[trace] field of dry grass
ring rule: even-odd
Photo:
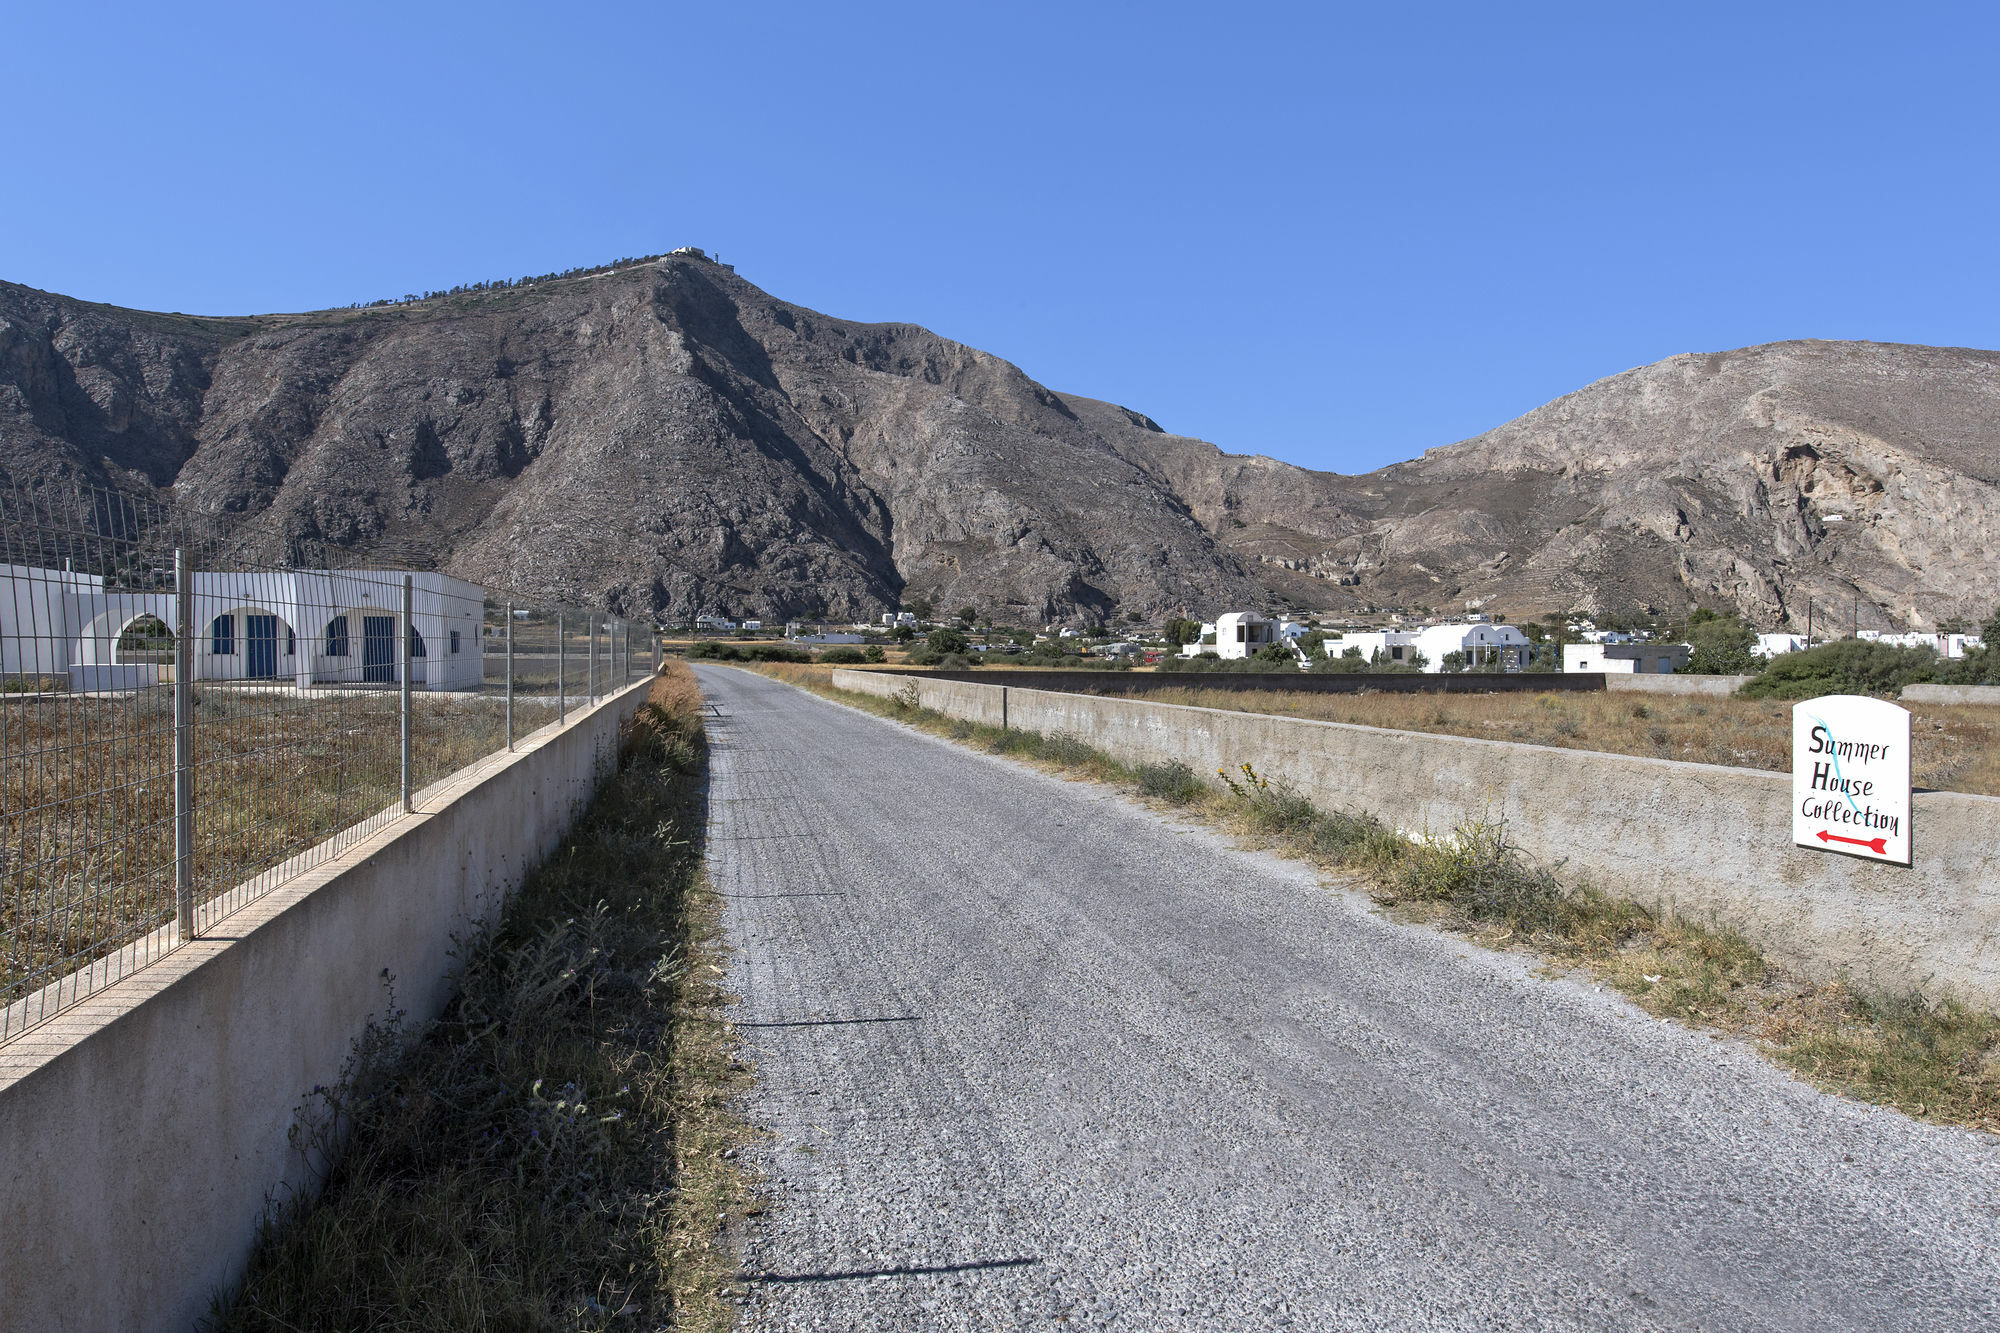
[[[1779,772],[1790,771],[1790,702],[1589,692],[1481,694],[1322,694],[1208,689],[1193,684],[1147,693],[1151,701],[1372,726],[1686,761]],[[1912,708],[1913,780],[1918,787],[2000,796],[2000,710],[1979,706],[1916,705]],[[830,667],[774,665],[763,669],[798,683],[830,681]],[[1007,670],[996,666],[990,674],[997,683]]]
[[[1786,772],[1790,768],[1791,706],[1789,702],[1588,692],[1535,694],[1433,695],[1381,693],[1334,695],[1220,691],[1191,687],[1147,695],[1158,702],[1277,714],[1311,719]],[[1918,705],[1913,708],[1913,781],[1919,786],[2000,796],[2000,711],[1988,707]]]
[[[11,1000],[165,923],[173,914],[173,734],[170,693],[162,688],[123,698],[52,696],[10,698],[0,705],[0,1004]],[[204,903],[393,805],[400,795],[400,703],[392,692],[339,691],[307,698],[285,691],[202,687],[196,692],[196,898]],[[413,781],[421,788],[505,746],[504,704],[500,700],[418,696],[413,701]],[[523,736],[556,716],[551,702],[516,699],[515,734]]]

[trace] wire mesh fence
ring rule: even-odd
[[[0,491],[0,1043],[203,932],[256,896],[325,861],[413,803],[423,788],[547,726],[564,722],[650,667],[651,645],[629,623],[580,609],[544,604],[378,556],[365,566],[308,543],[277,543],[211,518],[180,513],[143,499],[83,487]]]

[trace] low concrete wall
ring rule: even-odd
[[[1914,684],[1903,687],[1900,700],[1905,703],[1966,704],[2000,706],[2000,686],[1925,684]]]
[[[526,872],[553,850],[616,761],[619,734],[649,686],[643,680],[560,729],[550,727],[424,791],[413,815],[394,817],[338,858],[256,899],[200,938],[0,1049],[0,1210],[8,1236],[0,1251],[0,1330],[189,1330],[241,1271],[267,1203],[316,1184],[287,1135],[311,1088],[337,1082],[357,1037],[390,1007],[385,974],[412,1024],[434,1017],[450,996],[454,941],[485,924]]]
[[[925,671],[927,678],[1105,695],[1141,695],[1166,690],[1195,689],[1242,692],[1265,691],[1342,694],[1369,693],[1462,693],[1603,691],[1605,673],[1501,673],[1497,672],[1320,674],[1289,669],[1266,672],[1151,672],[1078,668],[1033,669],[998,664],[970,671]]]
[[[1158,703],[845,670],[832,673],[838,688],[885,696],[914,685],[919,703],[960,718],[1075,736],[1129,763],[1183,760],[1204,776],[1249,761],[1265,776],[1290,781],[1322,807],[1365,812],[1410,833],[1446,833],[1470,819],[1502,819],[1522,850],[1622,897],[1743,932],[1775,958],[1819,977],[1844,976],[1871,990],[1954,995],[1991,1010],[2000,1004],[2000,799],[1937,791],[1914,796],[1915,867],[1907,870],[1791,845],[1790,775]]]
[[[1702,675],[1698,674],[1604,673],[1605,690],[1612,692],[1632,692],[1679,696],[1732,696],[1740,686],[1754,678],[1747,675]]]

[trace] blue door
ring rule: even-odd
[[[373,682],[392,682],[396,681],[395,646],[395,618],[390,616],[363,616],[363,680]]]
[[[245,675],[252,679],[271,679],[277,677],[277,618],[273,615],[247,614],[246,619],[245,650],[246,654]]]

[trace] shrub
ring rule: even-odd
[[[1957,661],[1939,664],[1936,678],[1942,683],[1978,685],[2000,685],[2000,635],[1985,646],[1970,649],[1964,658]]]
[[[821,653],[818,660],[823,664],[840,665],[854,665],[861,664],[868,660],[861,649],[851,646],[840,645],[829,648]]]
[[[1907,684],[1935,679],[1935,654],[1930,648],[1907,648],[1860,640],[1844,640],[1774,658],[1758,677],[1746,683],[1739,692],[1743,697],[1800,700],[1838,693],[1890,694]]]
[[[882,646],[875,644],[870,644],[863,647],[862,654],[866,662],[873,664],[880,664],[886,661],[886,652]]]
[[[755,643],[733,644],[711,640],[696,642],[689,650],[688,658],[743,662],[780,662],[804,664],[813,661],[810,651],[776,643]]]
[[[1085,766],[1096,757],[1090,746],[1071,734],[1059,731],[1045,735],[1036,749],[1037,756],[1067,766]]]
[[[1139,787],[1145,794],[1177,804],[1186,804],[1200,798],[1208,790],[1189,766],[1178,759],[1161,764],[1148,764],[1140,766],[1137,772]]]
[[[1756,643],[1756,632],[1741,622],[1734,613],[1722,616],[1706,608],[1698,608],[1689,617],[1687,635],[1690,651],[1687,672],[1697,674],[1755,674],[1763,664],[1750,652]]]

